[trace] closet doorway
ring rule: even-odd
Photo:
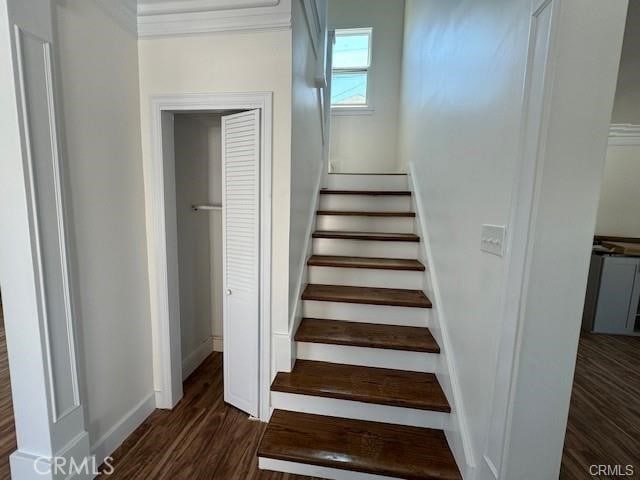
[[[224,398],[226,402],[260,419],[268,420],[270,369],[271,147],[271,93],[252,94],[189,95],[161,96],[152,98],[152,154],[145,162],[150,279],[152,310],[156,403],[159,408],[173,408],[182,397],[182,382],[213,350],[222,350],[224,361]]]

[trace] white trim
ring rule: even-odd
[[[221,336],[214,335],[212,338],[212,348],[214,352],[223,352],[223,337]]]
[[[433,303],[430,322],[430,328],[442,350],[439,355],[440,367],[435,373],[451,405],[451,412],[450,421],[445,431],[450,447],[464,477],[476,467],[464,403],[457,372],[454,351],[448,332],[448,328],[443,309],[443,302],[437,278],[430,239],[429,230],[426,224],[426,215],[422,207],[425,204],[422,199],[422,194],[415,181],[414,163],[409,161],[409,171],[408,178],[416,215],[416,223],[419,230],[422,242],[419,248],[425,256],[428,268],[425,272],[425,290]]]
[[[396,477],[392,477],[334,468],[318,466],[310,464],[301,463],[279,460],[263,457],[259,457],[259,469],[273,471],[282,472],[316,478],[322,478],[332,480],[401,480]]]
[[[172,408],[182,396],[182,392],[173,392],[174,386],[178,384],[172,377],[172,372],[180,372],[182,361],[178,347],[172,346],[169,332],[172,323],[179,320],[171,318],[170,312],[175,312],[177,306],[170,305],[169,282],[167,267],[167,233],[165,219],[163,162],[161,112],[261,109],[260,202],[260,380],[260,419],[267,422],[269,416],[269,395],[271,376],[271,212],[273,109],[273,92],[247,92],[243,93],[193,93],[156,95],[151,97],[152,123],[151,133],[152,155],[144,159],[145,192],[148,235],[150,285],[158,305],[153,309],[152,326],[154,333],[154,378],[158,407]]]
[[[443,430],[449,421],[449,413],[430,410],[419,409],[374,403],[368,403],[357,401],[335,398],[275,391],[271,395],[272,407],[276,409],[319,415],[393,424]]]
[[[609,132],[609,139],[608,144],[618,146],[640,146],[640,125],[634,124],[611,124]]]
[[[228,31],[254,31],[291,28],[291,0],[193,0],[184,2],[168,2],[160,4],[140,4],[138,8],[138,35],[141,37],[205,33]]]
[[[202,363],[214,350],[214,337],[208,337],[195,349],[183,359],[182,366],[182,377],[183,381],[187,379]]]
[[[88,433],[83,431],[72,439],[64,446],[49,457],[22,450],[15,451],[10,456],[10,462],[11,478],[18,480],[58,480],[62,477],[54,473],[54,466],[59,458],[65,458],[68,464],[75,460],[76,465],[81,465],[85,460],[89,460],[88,467],[93,467],[89,453],[89,437]],[[91,472],[79,472],[69,476],[64,480],[90,480],[94,478]],[[96,468],[101,464],[96,461],[95,464]]]
[[[310,37],[313,51],[316,59],[318,59],[321,55],[321,44],[323,29],[318,6],[318,0],[303,0],[302,3],[303,8],[307,25],[307,29]]]
[[[313,243],[312,234],[315,229],[316,223],[316,212],[318,208],[320,196],[320,189],[323,177],[324,166],[320,165],[310,210],[307,215],[309,222],[305,231],[305,242],[303,250],[303,258],[297,280],[293,298],[295,299],[289,320],[289,328],[288,332],[277,332],[279,349],[276,358],[276,371],[290,372],[295,362],[295,345],[294,336],[303,315],[303,302],[301,298],[303,288],[307,282],[308,271],[307,264],[308,259],[311,255]],[[286,352],[290,352],[291,357],[287,358]]]
[[[138,31],[137,22],[138,24],[137,13],[137,9],[136,0],[96,0],[97,5],[127,31],[137,36]]]
[[[336,106],[331,106],[330,112],[332,116],[348,116],[369,115],[373,115],[375,112],[375,108],[368,106],[364,106],[360,107],[356,106],[345,106],[343,107],[335,105]]]
[[[152,2],[145,2],[145,0],[140,0],[137,9],[138,15],[143,16],[174,14],[195,13],[211,11],[246,9],[264,7],[271,7],[279,4],[281,0],[192,0]]]
[[[121,445],[154,411],[156,407],[154,393],[150,393],[133,408],[128,412],[111,428],[99,439],[95,443],[91,445],[91,451],[96,459],[96,464],[99,465]]]
[[[35,270],[37,274],[37,288],[44,340],[44,347],[46,355],[47,385],[49,390],[53,422],[57,423],[71,414],[80,407],[76,352],[74,332],[74,310],[71,297],[67,240],[65,218],[66,214],[64,205],[59,150],[59,139],[56,115],[55,92],[53,73],[52,46],[50,42],[14,24],[16,56],[23,123],[25,139],[25,151],[30,209],[30,223],[33,229],[34,243]],[[43,270],[44,266],[42,250],[42,233],[40,229],[38,200],[36,196],[36,188],[35,171],[31,147],[32,140],[29,123],[28,96],[26,89],[26,80],[23,63],[22,34],[31,37],[42,44],[47,108],[49,121],[52,169],[55,202],[58,243],[60,250],[60,263],[65,325],[67,337],[67,346],[69,357],[69,369],[73,400],[71,404],[61,411],[56,398],[56,387],[57,381],[53,368],[53,360],[51,332],[52,328],[48,308],[48,294]]]

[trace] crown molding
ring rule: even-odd
[[[173,1],[169,0],[160,2],[145,3],[145,1],[141,0],[138,5],[138,15],[143,16],[155,15],[178,14],[215,11],[267,7],[277,6],[281,0],[191,0]]]
[[[179,2],[171,1],[156,3],[139,3],[138,8],[138,36],[143,37],[192,34],[228,31],[287,29],[291,28],[291,0],[187,0]]]
[[[640,125],[634,124],[611,124],[609,132],[609,145],[640,145]]]
[[[137,26],[138,21],[137,16],[137,4],[136,0],[96,0],[96,2],[100,8],[117,22],[124,29],[137,36],[138,33]]]

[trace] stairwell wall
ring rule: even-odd
[[[441,300],[435,306],[441,328],[446,330],[450,348],[446,353],[448,361],[454,364],[461,395],[456,400],[458,410],[465,413],[472,456],[480,461],[490,415],[505,279],[505,266],[502,258],[480,252],[480,232],[482,223],[505,225],[509,218],[511,189],[517,155],[523,76],[526,63],[529,20],[529,2],[525,0],[505,0],[446,2],[435,0],[407,0],[405,7],[405,30],[403,50],[403,76],[400,121],[400,144],[401,160],[410,166],[421,220],[426,227],[432,257],[428,267]]]
[[[292,0],[292,118],[291,143],[291,186],[289,256],[289,323],[286,330],[276,331],[277,344],[276,349],[278,370],[289,370],[295,357],[293,350],[295,344],[292,339],[301,317],[301,293],[306,281],[306,260],[310,254],[312,229],[315,225],[315,212],[318,202],[320,183],[326,170],[326,147],[323,135],[322,90],[316,83],[316,78],[321,69],[324,53],[324,31],[326,24],[321,21],[326,18],[326,1],[307,2],[300,0]],[[319,31],[311,27],[314,11],[308,11],[312,3],[316,3],[321,24]]]

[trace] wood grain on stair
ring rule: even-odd
[[[275,410],[259,446],[258,455],[262,457],[334,468],[418,480],[458,480],[462,478],[442,431],[438,430],[332,417]]]
[[[383,305],[407,307],[432,308],[431,302],[421,290],[398,289],[331,285],[313,284],[309,284],[303,292],[302,299],[307,300],[326,301],[348,303]]]
[[[327,216],[354,216],[377,217],[403,217],[410,218],[415,217],[415,212],[376,211],[351,211],[329,210],[318,210],[316,215]]]
[[[451,408],[434,374],[407,371],[304,360],[297,360],[291,373],[282,372],[278,373],[271,387],[272,391],[331,398],[377,404],[450,413]]]
[[[410,191],[372,190],[348,190],[326,189],[320,190],[320,194],[327,195],[327,194],[340,195],[353,195],[376,196],[412,196]]]
[[[420,237],[411,233],[390,233],[368,232],[327,231],[315,231],[312,235],[313,238],[338,239],[364,240],[387,241],[420,242]]]
[[[437,343],[427,328],[378,324],[323,319],[303,318],[295,335],[295,340],[299,342],[317,343],[409,351],[432,353],[440,353],[440,349]]]
[[[316,266],[346,268],[380,269],[387,270],[420,271],[424,271],[425,267],[422,263],[416,260],[408,259],[381,258],[367,257],[333,256],[317,255],[312,255],[306,263],[310,266]]]

